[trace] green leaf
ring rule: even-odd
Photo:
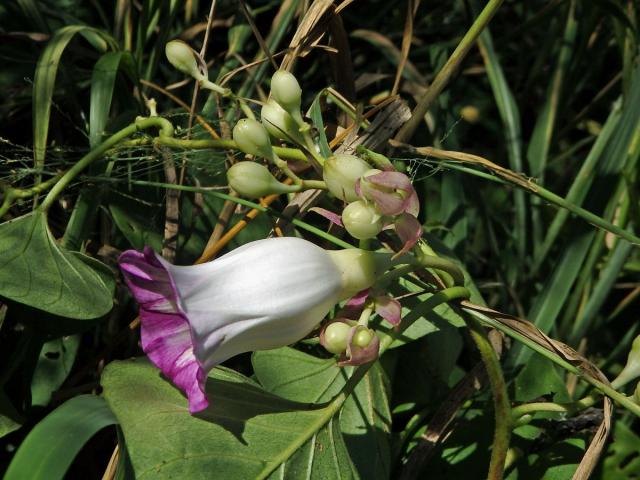
[[[533,355],[526,364],[515,380],[515,393],[514,400],[521,402],[527,402],[546,395],[554,394],[553,401],[558,402],[569,402],[570,398],[564,382],[555,365],[551,361],[540,355]]]
[[[31,383],[31,389],[32,405],[45,406],[49,404],[52,395],[62,384],[66,379],[70,372],[75,360],[80,340],[80,335],[72,335],[55,339],[45,343],[42,348],[34,373]]]
[[[4,392],[0,388],[0,439],[6,435],[20,428],[22,420],[9,399]]]
[[[77,33],[86,34],[89,41],[93,44],[99,38],[105,43],[115,46],[113,39],[102,31],[83,25],[70,25],[62,28],[55,33],[40,57],[36,66],[36,71],[33,86],[33,129],[34,159],[36,168],[43,168],[45,160],[51,108],[58,67],[62,54],[69,43]]]
[[[67,251],[59,247],[48,228],[46,216],[42,211],[36,211],[0,225],[0,296],[60,316],[76,319],[91,319],[101,317],[110,311],[113,305],[112,296],[115,284],[110,270],[98,261],[81,254]]]
[[[314,448],[327,452],[341,471],[343,478],[355,477],[355,473],[345,461],[344,447],[333,427],[326,437],[321,431],[338,410],[332,403],[322,408],[283,399],[263,390],[255,382],[231,370],[215,368],[208,379],[206,389],[211,406],[195,416],[189,415],[187,401],[181,392],[161,376],[159,371],[144,359],[111,362],[106,368],[101,379],[105,397],[120,422],[136,478],[151,477],[155,479],[173,478],[210,479],[213,471],[218,478],[266,478],[279,469],[304,445],[311,439],[315,439]],[[288,474],[285,478],[295,478]]]
[[[37,424],[21,444],[14,457],[5,475],[4,480],[19,480],[27,478],[31,480],[51,480],[62,479],[75,457],[91,437],[103,428],[118,423],[104,400],[100,397],[89,395],[82,395],[73,398],[59,407]]]
[[[118,71],[122,68],[135,82],[134,63],[133,58],[129,52],[108,52],[102,56],[94,66],[91,79],[91,91],[89,124],[90,130],[89,134],[90,144],[92,148],[100,144],[108,119],[111,106],[115,83]]]
[[[612,437],[613,441],[608,450],[609,453],[604,460],[601,478],[608,480],[627,480],[636,477],[640,469],[640,456],[638,452],[638,447],[640,444],[640,437],[633,432],[630,428],[621,421],[615,423]]]
[[[384,479],[389,477],[390,469],[390,446],[389,442],[391,419],[388,395],[388,381],[379,363],[376,363],[358,384],[353,393],[345,402],[340,415],[340,427],[351,458],[360,476],[367,479]],[[353,369],[338,367],[334,358],[320,359],[291,348],[286,347],[280,349],[256,352],[252,358],[256,376],[262,385],[269,391],[290,400],[314,403],[328,402],[342,390]],[[324,452],[311,448],[313,444],[309,443],[291,460],[295,462],[303,457],[308,464],[306,471],[299,473],[306,478],[317,476],[320,478],[339,478],[340,472],[324,471],[324,477],[320,473],[316,460]]]

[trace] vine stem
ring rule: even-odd
[[[495,427],[489,470],[487,476],[487,480],[498,480],[503,478],[505,462],[509,448],[512,425],[512,413],[508,394],[499,360],[483,327],[477,319],[465,313],[463,316],[478,350],[486,371],[488,380],[492,391],[494,403]]]
[[[139,130],[156,127],[160,129],[160,137],[172,137],[174,132],[173,125],[166,119],[159,117],[152,117],[148,118],[141,118],[116,133],[88,153],[83,157],[60,178],[46,196],[40,207],[46,212],[62,192],[75,178],[78,174],[94,161],[100,158],[110,149]]]

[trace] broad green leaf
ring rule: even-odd
[[[24,479],[37,480],[52,480],[63,479],[67,470],[76,456],[91,437],[103,428],[118,423],[104,400],[100,397],[89,395],[81,395],[71,399],[56,409],[35,426],[19,447],[5,475],[4,480],[20,480]]]
[[[144,203],[133,198],[124,198],[116,194],[110,196],[109,203],[109,209],[112,218],[116,226],[124,236],[134,249],[142,250],[146,244],[158,251],[162,250],[162,226],[157,222],[157,218],[161,218],[159,209],[156,216],[150,207]]]
[[[102,31],[83,25],[70,25],[62,28],[55,33],[40,57],[37,64],[33,86],[33,129],[34,159],[36,168],[43,168],[45,160],[51,108],[58,67],[63,53],[69,43],[77,33],[84,34],[88,40],[94,43],[97,37],[108,45],[115,46],[114,40]]]
[[[388,382],[380,365],[377,361],[357,386],[352,394],[345,402],[340,414],[340,427],[351,458],[360,476],[367,479],[384,479],[389,477],[390,469],[390,434],[391,418],[388,395]],[[339,368],[334,358],[320,359],[291,348],[286,347],[274,350],[255,352],[252,359],[256,376],[265,389],[286,399],[304,402],[317,403],[329,401],[341,391],[354,368]],[[307,462],[303,477],[339,478],[340,472],[319,469],[317,459],[321,459],[325,453],[309,442],[290,462],[299,463]]]
[[[0,389],[0,439],[6,435],[18,429],[22,424],[22,419],[2,389]]]
[[[111,362],[101,376],[105,398],[119,420],[136,478],[170,478],[209,479],[214,471],[216,477],[258,479],[267,478],[295,455],[296,451],[314,437],[317,447],[332,455],[345,479],[355,477],[355,472],[345,464],[346,452],[339,436],[334,429],[325,437],[321,431],[338,410],[332,405],[316,407],[283,399],[265,391],[253,381],[231,370],[218,367],[211,372],[206,388],[210,407],[194,416],[188,413],[187,401],[180,391],[160,375],[159,371],[144,359]]]
[[[551,361],[540,355],[533,355],[515,379],[515,391],[514,400],[521,402],[532,401],[543,396],[553,394],[552,399],[556,402],[567,402],[571,400],[568,394],[565,383],[558,371],[556,366]]]
[[[65,336],[46,342],[43,346],[34,373],[31,383],[31,391],[32,405],[43,406],[48,405],[52,395],[62,384],[66,379],[70,372],[75,360],[80,340],[80,335],[72,335],[70,336]]]
[[[636,477],[640,471],[640,456],[639,451],[640,441],[640,437],[621,421],[615,423],[612,436],[613,441],[610,445],[607,455],[603,462],[602,473],[601,478],[608,480],[627,480]]]
[[[112,294],[115,285],[112,274],[108,268],[96,260],[75,252],[70,252],[59,247],[48,228],[46,215],[39,210],[13,220],[0,224],[0,296],[59,316],[76,319],[91,319],[101,317],[110,311],[113,305]]]

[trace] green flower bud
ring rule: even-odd
[[[286,185],[278,181],[265,166],[254,162],[246,161],[242,161],[231,166],[227,172],[227,177],[230,187],[241,195],[250,198],[259,198],[267,195],[293,192],[297,190],[295,186]]]
[[[295,76],[289,72],[284,70],[278,70],[273,74],[271,81],[271,94],[274,99],[281,107],[292,115],[300,115],[301,101],[301,88]]]
[[[362,240],[375,237],[383,228],[383,217],[379,215],[374,207],[359,200],[348,204],[344,209],[342,215],[342,221],[345,228],[350,235],[357,239]]]
[[[361,291],[372,286],[375,282],[391,265],[391,254],[374,252],[353,248],[330,251],[327,252],[340,272],[342,279],[342,288],[340,292],[339,301],[349,298]]]
[[[275,138],[299,144],[304,144],[304,140],[295,121],[291,115],[286,111],[273,99],[269,99],[263,106],[261,112],[262,123],[270,134]]]
[[[366,348],[371,342],[375,336],[375,332],[370,329],[360,328],[355,334],[351,342],[356,346],[362,348]]]
[[[238,121],[233,130],[233,138],[239,149],[246,153],[256,156],[264,157],[270,160],[274,160],[274,155],[268,132],[262,124],[255,120],[245,118]]]
[[[331,323],[324,329],[322,346],[328,351],[334,354],[341,354],[345,352],[347,348],[347,344],[349,333],[352,327],[346,323],[339,321]]]
[[[165,54],[170,63],[178,70],[198,80],[206,79],[206,76],[201,73],[199,69],[196,54],[188,44],[181,40],[172,40],[165,45]]]
[[[353,202],[359,198],[355,190],[355,184],[358,179],[371,169],[370,165],[360,158],[353,155],[345,154],[339,154],[329,157],[325,162],[323,169],[323,178],[329,190],[333,195],[342,200],[348,202]]]

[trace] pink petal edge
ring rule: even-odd
[[[383,295],[375,298],[375,312],[394,326],[399,325],[401,320],[401,305],[399,301],[388,295]]]
[[[205,409],[209,404],[205,391],[207,373],[198,362],[193,353],[193,343],[188,318],[181,308],[177,291],[169,272],[164,268],[150,247],[145,247],[144,252],[129,250],[122,253],[118,261],[125,280],[139,306],[139,314],[141,321],[141,338],[142,348],[152,362],[179,388],[186,393],[189,404],[189,412],[193,414]]]
[[[323,208],[319,207],[314,207],[309,209],[311,211],[317,213],[327,219],[331,222],[343,228],[343,222],[342,224],[341,216],[333,212]]]

